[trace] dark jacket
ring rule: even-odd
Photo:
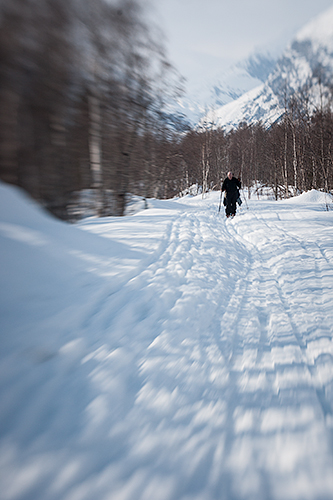
[[[232,198],[237,194],[237,198],[239,194],[239,191],[238,191],[241,187],[241,181],[234,177],[233,176],[231,180],[227,177],[224,181],[222,187],[222,191],[226,191],[227,197]]]

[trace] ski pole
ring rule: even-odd
[[[220,212],[221,208],[222,196],[222,184],[221,187],[220,199],[218,212]]]

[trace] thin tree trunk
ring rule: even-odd
[[[287,162],[287,144],[288,138],[287,127],[285,123],[284,145],[284,157],[283,170],[283,174],[285,189],[285,198],[287,198],[289,197],[288,186],[288,181]]]
[[[292,130],[293,144],[293,159],[294,179],[294,195],[298,194],[297,193],[298,184],[298,180],[297,173],[298,175],[297,168],[298,163],[297,159],[296,142],[296,136],[295,131],[293,123],[291,126]]]
[[[90,95],[88,98],[89,114],[89,147],[90,165],[92,176],[92,186],[96,193],[96,203],[98,216],[100,215],[102,208],[102,179],[101,156],[101,118],[100,103],[99,99],[95,96]]]
[[[18,168],[18,138],[17,131],[18,112],[19,96],[15,91],[8,89],[2,89],[0,93],[0,167],[1,179],[9,183],[17,185],[19,183]]]

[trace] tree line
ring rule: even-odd
[[[229,169],[242,179],[243,187],[266,186],[271,187],[276,199],[293,195],[312,188],[333,191],[332,151],[333,123],[331,99],[321,99],[319,107],[311,109],[308,96],[303,91],[285,98],[285,108],[279,120],[268,128],[259,123],[253,124],[242,123],[229,132],[205,122],[201,127],[191,127],[183,116],[170,111],[170,104],[183,93],[183,79],[168,62],[158,29],[147,25],[141,3],[136,0],[0,0],[0,178],[4,181],[22,187],[57,217],[69,220],[79,214],[85,193],[97,215],[123,215],[129,194],[145,197],[168,198],[185,193],[194,185],[204,194],[211,189],[218,189]]]
[[[325,99],[320,94],[319,105],[311,104],[304,90],[291,94],[285,101],[285,106],[278,120],[268,127],[259,122],[254,124],[240,123],[238,127],[227,132],[211,123],[203,123],[199,129],[188,132],[180,141],[178,153],[182,160],[178,187],[179,191],[186,190],[192,184],[197,184],[204,195],[209,189],[218,189],[228,171],[232,171],[234,175],[242,179],[243,186],[249,188],[260,189],[265,186],[271,189],[275,199],[293,196],[312,189],[333,193],[333,127],[332,94],[328,94]]]

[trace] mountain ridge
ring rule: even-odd
[[[288,45],[264,83],[248,91],[233,101],[208,112],[200,122],[200,125],[208,124],[214,127],[220,127],[228,131],[238,126],[242,122],[253,123],[260,122],[265,126],[269,126],[278,120],[284,113],[286,99],[297,93],[305,92],[309,99],[311,112],[320,105],[320,99],[323,97],[327,99],[331,96],[331,82],[333,78],[333,5],[301,28]]]

